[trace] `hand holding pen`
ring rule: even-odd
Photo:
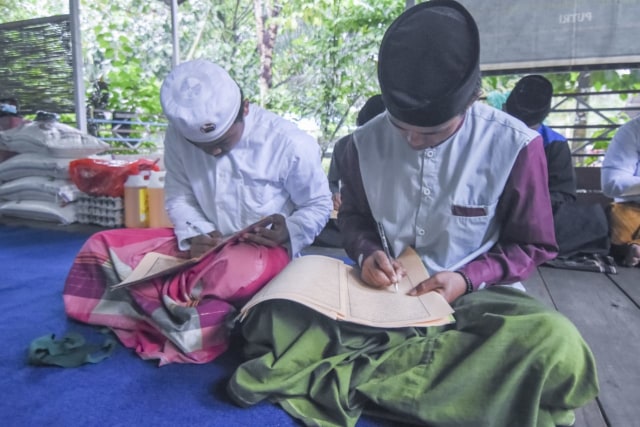
[[[362,262],[362,271],[361,278],[369,285],[376,288],[386,288],[390,283],[393,284],[396,292],[398,291],[398,283],[403,273],[402,267],[397,261],[393,259],[382,224],[378,224],[378,232],[382,246],[384,251],[375,251]]]

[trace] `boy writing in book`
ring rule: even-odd
[[[276,274],[303,248],[311,243],[327,222],[332,206],[326,176],[321,166],[319,148],[315,140],[292,123],[245,100],[237,83],[218,65],[205,60],[195,60],[180,64],[172,70],[163,83],[160,95],[163,110],[169,121],[164,146],[166,210],[175,228],[109,230],[94,234],[81,249],[67,278],[64,291],[65,310],[70,317],[80,321],[110,327],[125,346],[133,348],[145,359],[159,359],[160,363],[206,363],[227,349],[229,332],[227,322],[237,308]],[[199,262],[176,274],[160,277],[127,287],[115,289],[110,288],[126,278],[149,251],[186,259],[206,254]],[[224,238],[265,218],[269,224],[254,227],[240,237],[240,241],[211,252]]]
[[[338,217],[347,253],[360,266],[362,280],[385,295],[395,295],[390,288],[403,273],[401,265],[386,256],[376,224],[383,226],[393,257],[412,246],[431,275],[408,292],[414,296],[433,291],[440,293],[454,307],[455,324],[422,328],[378,328],[330,319],[302,305],[278,300],[263,302],[249,311],[242,328],[250,358],[237,369],[228,386],[229,394],[243,406],[270,398],[308,425],[354,425],[366,406],[405,421],[430,426],[550,426],[574,424],[573,410],[592,400],[598,391],[594,359],[585,341],[567,318],[523,292],[520,281],[557,252],[548,190],[544,152],[540,135],[512,117],[476,101],[480,90],[478,27],[466,9],[453,0],[432,0],[407,9],[386,31],[379,50],[378,79],[387,111],[357,130],[344,155],[343,202]]]

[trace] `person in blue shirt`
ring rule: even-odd
[[[524,122],[530,128],[536,130],[542,136],[545,155],[547,162],[548,184],[552,207],[556,237],[559,248],[559,258],[588,254],[597,254],[606,255],[609,250],[608,223],[604,209],[599,205],[583,205],[576,203],[576,181],[571,152],[567,138],[543,123],[550,112],[553,93],[553,86],[545,76],[535,74],[526,76],[519,80],[509,95],[503,107],[504,111]]]
[[[542,135],[545,153],[547,160],[549,180],[549,189],[551,197],[552,208],[555,212],[562,203],[576,201],[576,180],[571,157],[571,151],[566,138],[562,135],[543,123],[550,111],[553,92],[553,87],[549,80],[540,75],[528,75],[519,80],[509,95],[504,106],[506,112],[524,122],[530,128],[536,130]]]

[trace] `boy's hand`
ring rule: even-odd
[[[280,214],[274,214],[270,216],[271,222],[270,226],[259,226],[241,236],[241,241],[247,241],[266,246],[273,247],[288,244],[290,236],[286,224],[284,216]]]

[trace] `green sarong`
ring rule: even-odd
[[[456,324],[441,327],[381,329],[332,320],[306,307],[290,301],[276,300],[264,302],[252,309],[242,326],[248,360],[237,369],[228,385],[229,394],[239,405],[248,406],[267,399],[278,403],[292,416],[311,426],[354,426],[365,407],[371,406],[397,416],[406,421],[431,426],[506,426],[513,427],[572,425],[575,418],[572,410],[590,402],[598,393],[596,369],[592,353],[573,324],[565,317],[523,292],[507,287],[497,286],[461,297],[454,304]]]

